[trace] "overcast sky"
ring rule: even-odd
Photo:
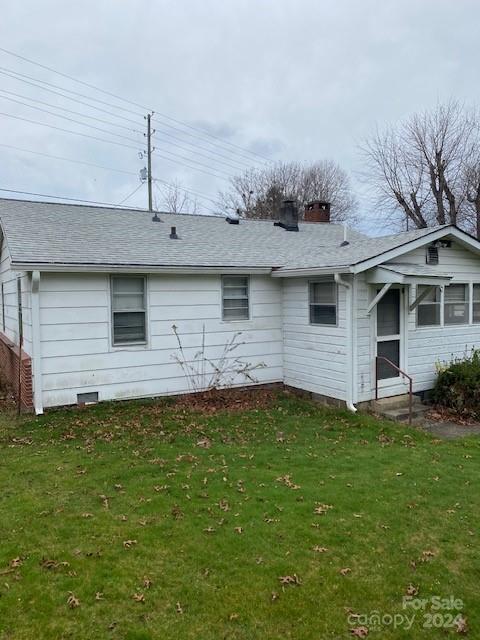
[[[480,2],[476,0],[221,0],[84,0],[75,3],[53,0],[2,3],[0,46],[138,104],[127,104],[4,53],[0,52],[0,71],[11,70],[109,103],[96,103],[105,113],[65,98],[0,73],[0,112],[118,142],[129,148],[67,133],[0,115],[0,187],[118,204],[140,184],[137,174],[146,161],[138,156],[143,149],[143,112],[155,110],[155,137],[154,176],[214,197],[225,185],[224,176],[263,159],[229,145],[237,145],[271,159],[310,161],[330,157],[350,172],[360,198],[363,229],[374,229],[367,195],[357,179],[362,164],[357,145],[378,125],[395,122],[413,112],[454,96],[469,104],[480,103],[478,68],[480,41]],[[1,144],[127,171],[120,173],[10,149]],[[60,118],[59,114],[126,136],[122,139]],[[202,137],[198,131],[164,118],[161,114],[211,133],[229,144]],[[146,190],[144,186],[126,202],[136,206],[146,206]],[[39,101],[106,120],[101,123],[53,108]],[[13,102],[10,98],[52,111],[55,115]],[[163,152],[180,156],[166,160],[157,155]],[[207,199],[201,201],[205,207],[214,207]],[[163,196],[156,190],[159,206]]]

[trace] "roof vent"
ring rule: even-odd
[[[240,217],[238,211],[236,212],[231,212],[227,213],[226,221],[230,224],[237,225],[239,224]]]
[[[155,212],[153,218],[152,216],[152,221],[155,222],[161,222],[161,220],[158,216],[157,212]]]
[[[279,221],[274,223],[275,226],[281,227],[288,231],[299,231],[298,224],[298,210],[297,203],[293,200],[284,200],[280,208],[279,213]]]
[[[426,259],[426,263],[432,265],[437,265],[439,264],[439,260],[438,247],[434,245],[431,245],[427,247]]]
[[[176,232],[176,227],[174,226],[172,226],[170,236],[169,234],[170,239],[178,239],[178,236]]]

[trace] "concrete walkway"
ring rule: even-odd
[[[453,439],[474,435],[480,435],[480,424],[476,423],[468,425],[460,425],[456,423],[448,421],[435,421],[426,419],[421,425],[420,428],[425,431],[438,438]]]

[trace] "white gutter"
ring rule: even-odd
[[[354,343],[355,343],[355,320],[356,316],[353,298],[353,288],[352,284],[342,279],[340,273],[334,273],[334,279],[337,285],[345,287],[346,291],[346,317],[347,351],[347,375],[346,406],[351,412],[356,413],[357,409],[354,405],[354,393],[356,378],[356,363]]]
[[[85,272],[94,273],[152,273],[167,274],[171,273],[190,274],[197,274],[201,273],[212,274],[271,274],[273,268],[269,267],[262,267],[242,266],[238,267],[226,266],[169,266],[141,264],[135,265],[97,264],[35,263],[12,262],[12,268],[28,271],[37,270],[44,272],[56,272],[81,273]]]
[[[42,382],[41,359],[40,317],[40,303],[39,298],[40,272],[36,270],[32,272],[31,281],[31,303],[32,325],[32,357],[33,379],[33,389],[35,413],[38,415],[43,413]]]
[[[300,277],[307,277],[325,274],[337,274],[354,272],[352,266],[345,265],[345,266],[306,268],[294,268],[288,269],[282,268],[273,270],[271,276],[277,278]]]

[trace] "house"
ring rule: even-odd
[[[242,343],[234,353],[241,362],[263,363],[256,373],[258,383],[279,382],[345,403],[351,410],[378,394],[382,397],[404,394],[407,388],[402,371],[412,377],[414,392],[421,393],[433,387],[437,362],[480,345],[480,242],[453,226],[442,226],[373,238],[329,222],[329,204],[316,202],[306,207],[305,222],[299,222],[294,202],[284,202],[277,222],[207,216],[160,213],[142,211],[0,199],[1,249],[0,368],[16,389],[20,379],[22,403],[40,413],[46,408],[94,400],[121,399],[184,393],[189,390],[185,374],[175,356],[179,349],[172,325],[181,337],[186,359],[193,358],[203,339],[211,362],[219,358],[227,342],[240,331]],[[23,345],[19,369],[20,333]],[[233,384],[246,383],[239,376]]]

